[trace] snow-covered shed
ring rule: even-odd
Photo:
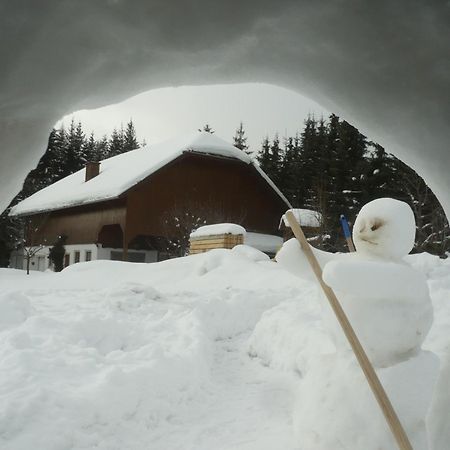
[[[202,226],[190,233],[190,254],[202,253],[217,248],[234,248],[236,245],[245,244],[261,251],[271,257],[274,257],[277,252],[281,247],[283,243],[283,238],[279,236],[252,232],[247,232],[244,227],[235,224],[227,223],[213,224]]]
[[[229,222],[240,224],[251,232],[277,234],[280,215],[291,205],[270,179],[248,155],[214,134],[198,133],[148,146],[101,161],[100,165],[91,165],[45,188],[19,203],[11,211],[11,215],[26,216],[33,225],[28,228],[34,232],[28,236],[29,244],[50,246],[61,235],[67,236],[66,254],[66,264],[89,259],[124,259],[138,261],[154,261],[166,258],[167,242],[177,237],[184,227],[197,226],[204,223]]]
[[[290,209],[298,223],[301,225],[304,232],[306,236],[312,236],[316,235],[319,231],[322,221],[322,215],[317,211],[312,210],[308,209],[294,208],[295,209]],[[280,219],[279,228],[283,233],[284,240],[288,240],[294,236],[287,219],[284,213]]]

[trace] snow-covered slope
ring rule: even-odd
[[[121,194],[181,155],[185,152],[193,152],[223,156],[240,160],[247,164],[252,164],[266,181],[289,206],[289,203],[280,191],[268,177],[248,155],[222,139],[207,132],[198,132],[135,150],[101,161],[99,175],[85,183],[85,168],[35,193],[12,208],[10,215],[23,215],[37,213],[43,211],[52,210],[117,198]]]
[[[99,261],[72,265],[61,273],[33,273],[28,277],[21,271],[0,268],[0,448],[7,450],[116,449],[151,450],[274,450],[307,450],[300,436],[294,437],[293,413],[308,402],[308,394],[296,400],[314,354],[332,351],[332,344],[320,320],[320,309],[316,302],[315,286],[287,273],[281,267],[243,246],[232,250],[219,250],[161,263],[145,264]],[[449,364],[450,290],[450,263],[427,255],[409,257],[413,264],[428,277],[435,309],[435,321],[425,347],[437,353],[444,367]],[[442,420],[436,420],[436,433],[443,440],[436,449],[445,450],[449,437]],[[377,417],[378,410],[369,408],[355,426],[364,435],[364,423]],[[448,394],[442,389],[442,405]],[[449,417],[449,410],[442,409],[442,415]],[[389,433],[386,426],[379,434]],[[319,422],[319,428],[331,425]]]

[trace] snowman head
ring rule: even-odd
[[[353,229],[353,239],[357,252],[369,256],[393,260],[398,260],[405,256],[410,252],[414,245],[415,235],[415,220],[414,215],[409,205],[404,202],[389,198],[381,198],[370,202],[363,206],[356,219]]]

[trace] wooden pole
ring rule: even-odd
[[[316,277],[328,300],[338,320],[363,372],[388,424],[400,450],[413,450],[412,446],[392,405],[377,375],[364,350],[334,292],[330,287],[325,284],[322,278],[322,270],[310,246],[307,241],[301,228],[291,211],[287,211],[286,217],[292,230],[308,260]]]

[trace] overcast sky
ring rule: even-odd
[[[94,131],[97,138],[105,134],[109,135],[114,127],[119,128],[132,118],[140,140],[144,139],[149,144],[202,128],[207,123],[215,130],[216,134],[231,142],[240,121],[242,121],[252,150],[258,150],[265,134],[271,137],[278,131],[281,137],[292,135],[297,131],[302,129],[303,123],[308,114],[328,116],[329,112],[317,103],[295,92],[268,84],[249,83],[238,84],[203,86],[188,86],[152,90],[130,98],[120,103],[97,109],[77,111],[64,117],[57,125],[63,123],[67,128],[73,116],[76,121],[81,121],[86,132]]]

